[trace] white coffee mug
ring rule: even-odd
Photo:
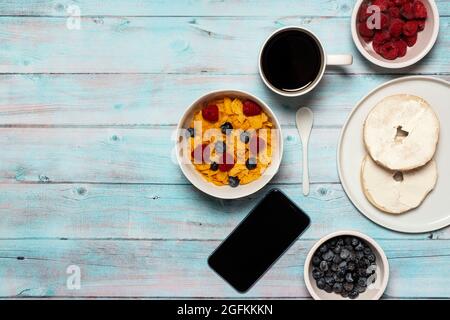
[[[322,44],[316,35],[310,31],[304,28],[295,26],[288,26],[277,30],[270,35],[265,41],[261,49],[259,57],[259,72],[263,81],[269,89],[278,94],[288,97],[295,97],[303,95],[314,89],[323,77],[327,65],[330,66],[351,65],[353,62],[353,58],[351,54],[335,55],[327,55]],[[308,34],[316,43],[321,56],[321,65],[318,73],[315,79],[307,86],[298,90],[292,91],[285,91],[274,86],[266,77],[263,70],[262,56],[267,44],[274,36],[287,31],[294,31],[292,30]]]

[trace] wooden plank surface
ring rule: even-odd
[[[319,17],[275,17],[270,18],[256,17],[125,17],[81,18],[81,29],[77,30],[68,29],[66,19],[50,17],[0,17],[0,27],[2,39],[2,55],[0,59],[0,73],[171,73],[194,74],[204,73],[223,74],[256,74],[258,55],[262,43],[271,32],[282,26],[291,25],[300,25],[315,31],[323,43],[328,54],[352,53],[354,57],[354,65],[346,68],[329,68],[328,73],[398,73],[398,70],[378,68],[367,62],[357,51],[351,39],[349,18]],[[441,34],[436,46],[420,63],[401,71],[406,74],[416,73],[435,74],[444,72],[450,68],[450,63],[447,54],[450,49],[450,37]],[[450,17],[442,17],[440,23],[443,30],[448,28]]]
[[[299,106],[308,106],[313,109],[315,116],[315,127],[341,127],[351,110],[362,97],[379,85],[389,80],[395,79],[398,75],[363,75],[327,74],[315,92],[304,97],[293,99],[282,98],[269,92],[263,85],[258,75],[225,75],[133,74],[16,74],[14,75],[0,75],[0,126],[19,126],[34,125],[57,126],[107,126],[176,125],[187,107],[202,95],[211,90],[238,89],[250,92],[264,100],[274,111],[282,125],[295,125],[295,112]],[[450,75],[440,75],[439,78],[450,80]]]
[[[224,0],[220,1],[186,0],[165,1],[153,0],[112,0],[106,1],[94,0],[17,0],[15,1],[4,1],[0,3],[0,11],[4,15],[37,16],[67,16],[70,5],[79,7],[81,16],[97,15],[106,16],[232,16],[270,16],[274,15],[289,16],[294,15],[313,16],[317,15],[324,16],[350,16],[355,0],[319,0],[309,1],[287,0]],[[441,15],[450,15],[450,7],[447,0],[436,0]]]
[[[219,243],[218,241],[162,241],[42,240],[1,240],[0,245],[0,277],[5,280],[0,287],[0,297],[56,296],[63,297],[115,297],[119,296],[134,297],[282,297],[309,298],[303,279],[303,267],[305,256],[315,242],[305,240],[296,242],[290,249],[247,294],[243,295],[237,293],[209,269],[206,262],[209,255]],[[450,277],[441,276],[448,273],[448,267],[450,263],[450,241],[434,240],[383,240],[379,243],[385,250],[389,260],[391,271],[389,284],[385,294],[386,298],[412,297],[447,298],[450,294]],[[66,268],[71,265],[78,265],[81,270],[81,290],[68,290],[66,286]]]
[[[424,234],[401,234],[379,227],[361,215],[348,200],[340,185],[336,170],[336,146],[341,126],[357,101],[379,84],[403,75],[416,74],[434,75],[450,80],[449,42],[450,1],[437,0],[441,18],[440,35],[436,46],[424,60],[413,67],[396,71],[377,68],[362,59],[351,41],[349,20],[354,0],[293,1],[247,0],[202,1],[198,0],[156,1],[21,0],[0,2],[0,146],[0,297],[148,297],[153,298],[200,297],[284,297],[309,298],[302,278],[305,255],[317,238],[339,229],[356,229],[376,238],[387,253],[391,267],[391,279],[384,298],[450,298],[450,228]],[[189,184],[171,158],[173,145],[171,135],[184,109],[197,97],[210,90],[224,88],[244,89],[258,95],[273,108],[283,125],[285,152],[282,167],[272,185],[250,197],[234,201],[220,201],[203,194]],[[208,269],[205,259],[270,187],[280,187],[311,216],[314,222],[302,238],[246,296],[238,295]],[[272,30],[290,24],[305,26],[318,34],[329,53],[353,53],[355,61],[352,67],[328,69],[323,81],[314,93],[299,99],[281,99],[268,92],[258,77],[256,60],[261,43]],[[313,107],[316,120],[311,142],[311,176],[313,183],[310,197],[301,196],[300,143],[292,118],[298,105]],[[66,289],[66,267],[72,264],[80,265],[82,272],[82,289],[73,291]],[[78,5],[82,17],[80,31],[67,28],[67,8]]]
[[[209,197],[189,185],[135,185],[71,184],[16,184],[10,185],[0,184],[0,231],[0,239],[23,238],[78,238],[101,239],[138,239],[217,240],[224,239],[273,185],[247,198],[234,201],[225,201]],[[305,198],[301,192],[301,186],[281,184],[274,186],[281,189],[309,214],[313,223],[301,239],[316,239],[336,230],[349,228],[365,232],[379,239],[450,239],[450,228],[426,234],[401,234],[376,226],[357,211],[349,202],[340,184],[315,184],[311,186],[311,195]]]
[[[180,184],[188,183],[182,174],[174,156],[174,135],[176,131],[174,127],[125,129],[121,128],[16,128],[0,127],[0,144],[3,148],[0,164],[0,182],[64,182],[129,183]],[[336,147],[340,130],[336,128],[319,128],[313,131],[310,142],[315,148],[310,152],[311,182],[338,182],[336,167]],[[283,159],[279,172],[274,181],[286,183],[301,183],[301,142],[296,128],[285,127],[283,131],[285,145]]]

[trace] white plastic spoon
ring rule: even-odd
[[[304,107],[298,110],[296,114],[296,123],[299,134],[302,142],[303,156],[303,178],[302,182],[303,188],[303,193],[306,197],[309,193],[309,180],[308,157],[308,145],[309,139],[313,124],[313,113],[311,109]]]

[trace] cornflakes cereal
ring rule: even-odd
[[[197,171],[208,181],[218,186],[230,185],[232,187],[247,184],[256,180],[262,175],[270,164],[272,159],[272,132],[273,124],[270,118],[257,103],[249,100],[243,101],[238,98],[223,97],[225,98],[207,102],[202,109],[195,113],[189,129],[193,133],[190,138],[191,159]]]

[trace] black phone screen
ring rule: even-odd
[[[310,224],[310,218],[278,189],[273,189],[264,197],[248,215],[209,257],[208,262],[210,267],[239,292],[246,292],[296,240]]]

